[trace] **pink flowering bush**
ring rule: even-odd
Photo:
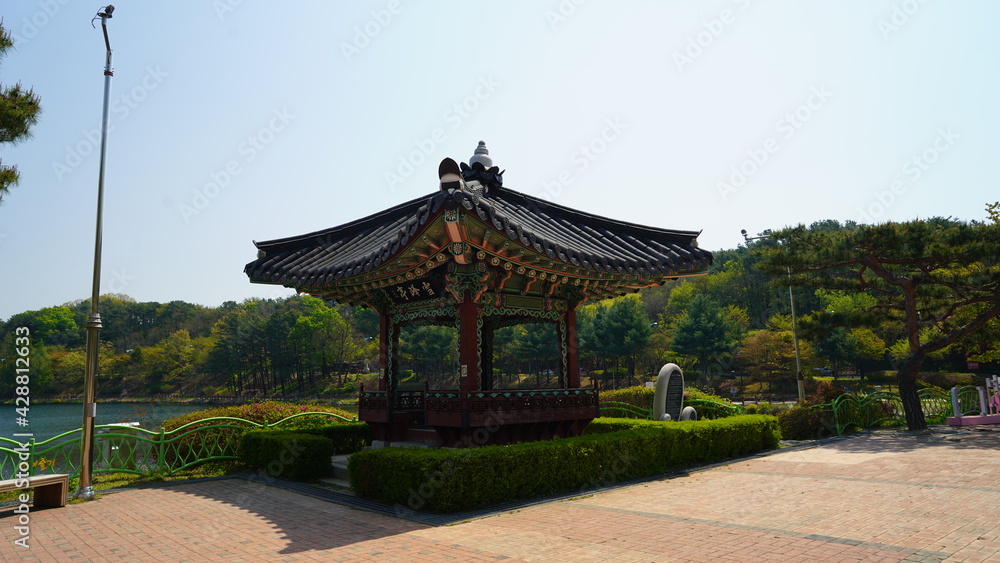
[[[163,428],[168,431],[188,423],[208,418],[223,417],[239,418],[260,424],[266,423],[273,423],[293,415],[305,412],[327,412],[339,415],[349,419],[356,418],[352,413],[330,406],[317,404],[300,405],[275,401],[265,401],[247,404],[212,408],[185,414],[164,421]],[[334,418],[324,418],[332,422],[339,420]]]

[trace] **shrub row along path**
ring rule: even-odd
[[[744,460],[667,479],[649,481],[445,526],[434,526],[334,504],[294,492],[239,479],[184,484],[112,493],[92,502],[31,513],[30,551],[14,548],[14,509],[0,509],[0,559],[7,561],[355,561],[493,561],[503,559],[541,561],[1000,561],[1000,428],[982,428],[956,433],[937,428],[928,434],[883,431]]]

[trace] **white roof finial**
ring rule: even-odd
[[[484,141],[480,140],[478,145],[469,161],[470,166],[477,162],[481,163],[486,170],[493,166],[493,162],[489,155],[489,152]]]

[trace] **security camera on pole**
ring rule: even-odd
[[[74,494],[74,498],[89,500],[94,497],[92,482],[93,449],[94,441],[94,423],[96,415],[96,405],[95,401],[98,364],[99,335],[102,324],[98,310],[100,290],[101,257],[102,249],[103,195],[104,184],[107,136],[109,125],[109,105],[112,70],[112,52],[107,32],[106,21],[110,19],[115,8],[111,5],[107,5],[98,12],[94,19],[100,18],[106,49],[106,63],[104,71],[105,78],[99,172],[94,263],[92,286],[91,309],[87,325],[86,356],[86,366],[84,386],[84,405],[81,448],[80,481],[78,490]]]

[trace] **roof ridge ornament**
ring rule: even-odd
[[[493,165],[492,157],[489,157],[489,152],[484,141],[480,140],[477,147],[474,151],[474,155],[470,158],[469,163],[470,166],[478,162],[482,164],[485,169],[490,169]]]
[[[491,188],[502,188],[502,174],[506,171],[501,171],[498,167],[493,165],[493,161],[489,154],[485,141],[480,140],[468,164],[461,162],[461,174],[467,185],[481,187],[481,193],[488,193]]]
[[[440,190],[452,194],[456,191],[464,190],[464,183],[459,165],[452,158],[446,158],[441,161],[438,172],[440,181]]]

